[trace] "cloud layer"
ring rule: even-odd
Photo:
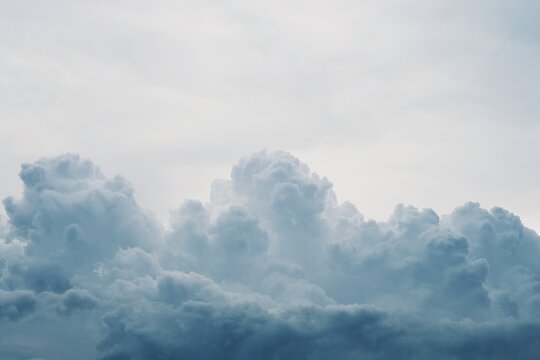
[[[20,177],[25,187],[21,198],[3,200],[7,216],[0,231],[0,330],[9,335],[0,340],[0,357],[7,359],[268,359],[508,359],[534,359],[540,349],[540,236],[523,225],[517,216],[501,208],[486,210],[476,203],[468,203],[441,217],[432,210],[399,205],[385,223],[365,219],[351,203],[338,203],[330,181],[312,172],[307,165],[288,153],[261,151],[241,160],[232,168],[231,179],[214,181],[209,203],[189,199],[172,212],[169,227],[161,225],[137,203],[132,187],[123,177],[106,178],[92,161],[69,154],[21,165]]]

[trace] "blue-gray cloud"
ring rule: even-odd
[[[233,167],[231,179],[215,181],[209,203],[189,199],[171,213],[170,226],[164,227],[137,203],[131,185],[121,177],[107,179],[95,164],[76,155],[66,155],[22,165],[20,176],[25,187],[21,199],[9,198],[4,201],[7,220],[0,233],[0,330],[15,329],[0,355],[12,359],[44,358],[71,359],[78,348],[95,349],[77,355],[81,359],[300,359],[459,359],[534,359],[540,350],[540,237],[522,224],[518,216],[498,207],[487,212],[475,203],[468,203],[441,217],[432,210],[399,205],[385,223],[365,219],[352,203],[338,203],[330,181],[311,172],[307,165],[288,153],[262,151],[243,159]],[[62,334],[79,328],[73,338],[77,346],[67,346]]]

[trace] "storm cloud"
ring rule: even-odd
[[[222,359],[503,359],[535,359],[540,352],[540,236],[523,225],[519,217],[502,208],[486,210],[471,201],[445,216],[432,211],[399,204],[385,223],[367,219],[350,202],[339,202],[328,179],[312,172],[307,165],[289,153],[262,151],[242,159],[232,168],[230,179],[213,182],[210,201],[187,200],[171,211],[170,224],[161,224],[137,203],[133,187],[122,177],[107,178],[92,161],[70,154],[21,165],[20,177],[25,188],[21,197],[4,199],[6,217],[0,232],[0,330],[10,335],[0,341],[0,357],[8,359]]]

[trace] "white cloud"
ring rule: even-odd
[[[534,225],[540,212],[534,164],[538,162],[536,85],[538,81],[538,24],[531,16],[537,6],[532,0],[509,5],[505,2],[469,2],[387,1],[367,2],[347,1],[209,2],[161,1],[151,5],[122,1],[85,3],[59,0],[51,4],[23,1],[2,3],[0,63],[5,74],[0,93],[4,102],[0,112],[2,152],[0,160],[1,167],[14,171],[20,162],[68,151],[86,153],[110,171],[120,171],[134,181],[142,202],[164,219],[168,210],[189,195],[207,199],[208,185],[216,174],[225,174],[228,165],[244,154],[265,148],[288,148],[333,177],[342,197],[356,201],[370,217],[383,218],[398,201],[429,206],[448,212],[456,202],[473,201],[512,208]],[[3,197],[19,190],[13,180],[0,179]],[[520,189],[510,195],[506,188]],[[23,137],[27,146],[18,146]]]

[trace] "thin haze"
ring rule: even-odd
[[[537,85],[540,80],[538,1],[226,1],[4,1],[0,2],[0,66],[4,69],[0,86],[1,198],[21,191],[16,177],[20,163],[67,152],[77,152],[98,162],[107,174],[123,173],[135,186],[140,203],[163,219],[186,197],[208,199],[210,182],[216,177],[228,178],[230,166],[243,156],[265,148],[289,150],[333,182],[339,199],[352,201],[366,216],[385,220],[398,202],[447,212],[468,200],[479,201],[484,207],[503,206],[516,213],[531,227],[540,229],[539,108]]]

